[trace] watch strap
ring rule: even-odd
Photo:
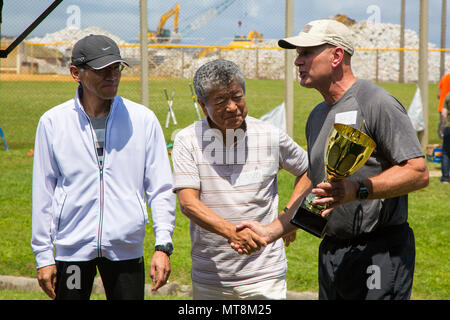
[[[155,246],[155,251],[161,251],[165,253],[169,256],[172,254],[173,250],[173,244],[169,242],[169,243],[158,245]]]
[[[358,181],[359,184],[359,188],[357,192],[357,198],[361,200],[363,200],[367,199],[369,195],[369,191],[367,187],[366,187],[362,181]]]

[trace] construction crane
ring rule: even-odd
[[[179,42],[182,34],[183,37],[192,33],[203,27],[215,18],[237,0],[224,0],[214,7],[209,9],[189,24],[182,29],[180,33],[178,33],[179,14],[180,8],[178,3],[172,8],[165,12],[161,17],[156,31],[148,31],[148,41],[153,43],[160,42]],[[163,28],[169,18],[173,16],[174,18],[174,24],[173,31]]]
[[[191,23],[181,30],[181,33],[183,36],[188,35],[193,32],[201,28],[207,24],[221,13],[232,4],[236,0],[227,0],[223,1],[215,7],[208,10],[203,14]]]
[[[177,2],[172,9],[171,8],[162,15],[159,21],[156,31],[148,31],[147,35],[148,41],[153,43],[162,42],[180,42],[180,37],[178,33],[178,27],[180,6]],[[166,23],[173,15],[173,32],[169,29],[165,29],[164,27]]]

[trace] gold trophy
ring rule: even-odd
[[[325,161],[326,177],[325,181],[335,182],[340,181],[358,171],[367,161],[377,144],[371,138],[361,131],[364,121],[359,130],[355,129],[350,126],[342,124],[334,124],[334,128],[332,129],[328,138],[327,148],[325,154]],[[320,238],[325,235],[328,220],[321,216],[321,212],[327,208],[327,205],[313,205],[312,202],[316,196],[311,192],[302,203],[297,211],[291,219],[290,222],[300,228]]]

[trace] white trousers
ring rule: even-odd
[[[193,288],[193,300],[235,300],[239,299],[256,300],[286,300],[286,278],[284,277],[279,278],[271,279],[250,284],[231,287],[226,287],[210,285],[206,285],[195,282],[192,282]]]

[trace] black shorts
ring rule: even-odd
[[[56,295],[56,300],[89,300],[90,297],[97,268],[98,268],[104,287],[106,296],[108,300],[144,300],[145,276],[145,270],[143,257],[135,259],[119,261],[112,261],[102,257],[93,260],[77,262],[67,261],[56,261],[57,272]]]
[[[333,238],[325,237],[320,246],[319,253],[319,299],[327,300],[346,299],[366,300],[391,299],[410,299],[413,280],[415,258],[415,244],[413,230],[406,223],[398,226],[387,227],[361,238],[349,240],[340,240]]]

